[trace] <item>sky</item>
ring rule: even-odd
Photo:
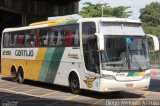
[[[142,7],[143,9],[146,5],[151,3],[152,2],[157,2],[155,1],[160,2],[160,0],[81,0],[79,3],[79,10],[82,10],[80,9],[84,6],[83,5],[82,3],[86,2],[90,2],[94,4],[99,3],[109,3],[108,5],[112,7],[123,6],[130,6],[131,8],[127,10],[132,11],[132,16],[131,16],[128,18],[135,19],[139,19],[140,12],[139,12]]]

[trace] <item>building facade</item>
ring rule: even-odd
[[[47,19],[47,17],[55,16],[59,16],[73,14],[78,13],[78,11],[79,5],[78,7],[79,0],[0,0],[0,31],[7,27],[12,27],[25,26],[33,22],[45,20]]]

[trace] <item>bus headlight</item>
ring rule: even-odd
[[[145,74],[143,77],[143,79],[149,78],[151,75],[151,73],[147,73],[149,74]]]
[[[116,80],[115,76],[111,75],[109,75],[103,74],[103,78],[110,80]]]

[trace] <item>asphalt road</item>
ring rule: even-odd
[[[73,95],[75,94],[70,93],[69,89],[66,87],[38,82],[31,81],[27,81],[27,83],[23,84],[15,83],[17,82],[12,82],[10,78],[0,75],[0,106],[51,106],[107,106],[105,105],[112,106],[120,106],[118,105],[125,106],[135,106],[139,105],[144,106],[160,106],[160,75],[154,76],[152,76],[152,77],[149,90],[143,91],[145,90],[137,90],[121,92],[120,94],[112,93],[100,93],[88,91],[83,91],[82,94],[78,95]]]

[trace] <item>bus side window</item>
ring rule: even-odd
[[[24,45],[24,35],[20,34],[18,36],[18,42],[17,42],[19,47],[23,47]]]
[[[49,34],[49,45],[55,45],[56,43],[54,41],[54,36],[55,38],[54,34],[55,33],[51,31]]]
[[[69,30],[67,31],[66,32],[64,38],[64,45],[69,46],[73,46],[73,45],[74,41],[73,43],[74,39],[73,34],[74,32],[70,30]]]
[[[48,44],[48,35],[46,29],[45,29],[41,31],[41,46],[47,46]]]
[[[32,29],[32,31],[31,29],[29,33],[30,37],[30,46],[33,47],[35,46],[35,38],[36,32],[35,31],[37,30]]]
[[[57,42],[56,46],[57,45],[58,46],[62,45],[62,36],[63,36],[60,31],[58,31]]]
[[[54,32],[54,36],[53,43],[55,46],[57,44],[58,34],[58,32]]]
[[[13,33],[10,33],[8,37],[9,37],[9,43],[8,41],[9,45],[7,46],[11,47],[15,47],[16,41],[16,39],[17,35]]]
[[[36,37],[36,46],[40,46],[41,45],[41,41],[40,30],[37,30]]]
[[[31,39],[30,44],[32,47],[35,46],[35,42],[34,35],[31,34]]]
[[[44,46],[47,46],[48,44],[48,33],[45,33],[47,34],[43,37],[41,38],[44,38],[43,42]]]
[[[25,45],[26,47],[30,47],[31,45],[31,36],[27,31],[25,34]]]
[[[74,45],[79,45],[79,33],[77,29],[76,32],[75,30],[73,37],[74,35]]]
[[[9,42],[11,35],[10,33],[4,33],[3,42],[3,46],[5,47],[9,47]]]
[[[76,25],[68,25],[64,26],[65,33],[64,36],[65,34],[64,38],[63,43],[65,46],[76,46],[74,45],[78,46],[79,44],[79,28],[78,24],[74,24]]]
[[[56,39],[55,37],[56,43],[57,46],[62,46],[63,42],[64,34],[65,36],[65,31],[63,26],[57,26],[59,27],[55,27],[55,30],[56,34],[55,32]]]
[[[57,27],[53,27],[48,29],[49,30],[48,33],[48,45],[53,46],[55,46],[57,43],[58,32]]]

